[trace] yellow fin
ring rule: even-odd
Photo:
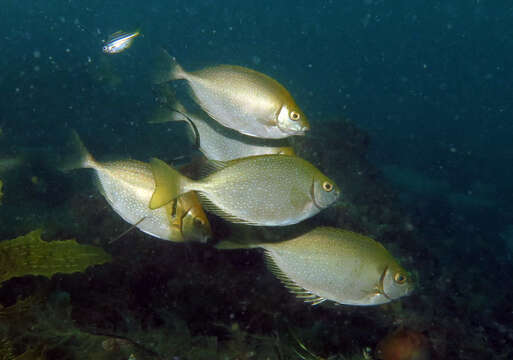
[[[68,240],[47,242],[41,239],[42,230],[40,229],[14,239],[0,242],[0,283],[15,277],[21,277],[27,275],[41,275],[49,278],[56,273],[71,273],[84,271],[88,267],[93,265],[102,264],[111,260],[111,256],[101,248],[89,245],[78,244],[74,239]]]
[[[153,157],[150,162],[155,181],[155,190],[151,198],[149,205],[150,209],[156,209],[165,205],[176,198],[183,193],[182,184],[186,183],[189,179],[184,176],[161,160]]]

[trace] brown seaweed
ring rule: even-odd
[[[98,247],[89,245],[78,244],[75,239],[48,242],[41,239],[42,230],[38,229],[27,234],[13,239],[0,242],[0,283],[16,277],[22,277],[28,275],[41,275],[49,278],[57,273],[71,273],[83,271],[90,266],[102,264],[111,260],[111,256],[102,249]]]

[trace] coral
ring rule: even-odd
[[[0,284],[5,281],[15,277],[20,277],[28,275],[41,275],[49,278],[56,273],[71,273],[83,271],[88,267],[94,265],[102,264],[111,260],[111,256],[102,249],[94,246],[78,244],[74,239],[59,241],[46,242],[41,239],[42,230],[39,229],[14,239],[0,242]]]

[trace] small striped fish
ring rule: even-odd
[[[129,48],[135,38],[141,34],[139,30],[129,33],[124,32],[120,30],[116,32],[111,35],[102,49],[104,53],[112,54],[116,54],[121,52]]]

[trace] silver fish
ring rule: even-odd
[[[334,203],[340,195],[340,190],[335,183],[309,162],[296,156],[282,155],[261,155],[229,161],[225,163],[214,162],[217,171],[198,181],[187,178],[161,160],[153,158],[150,162],[157,186],[150,202],[150,208],[155,209],[165,205],[179,195],[192,191],[197,191],[205,208],[231,222],[252,225],[277,226],[291,225],[313,216]]]
[[[133,32],[127,33],[120,30],[116,32],[111,35],[101,50],[105,53],[112,54],[116,54],[121,52],[129,48],[132,44],[134,39],[141,34],[138,30]]]
[[[186,72],[167,52],[162,51],[161,60],[154,70],[154,83],[160,83],[180,79],[186,80],[190,86],[194,99],[208,115],[221,124],[245,135],[262,138],[272,138],[276,139],[288,137],[294,135],[304,135],[310,128],[306,117],[286,88],[274,79],[257,71],[239,66],[229,65],[218,65],[192,72]]]
[[[161,123],[171,121],[184,121],[190,125],[190,130],[198,138],[193,138],[199,149],[208,159],[219,161],[228,161],[236,159],[259,155],[273,154],[294,155],[294,150],[285,140],[265,139],[245,136],[233,130],[223,126],[211,119],[205,114],[188,111],[180,102],[176,101],[165,108],[161,106],[156,115],[150,123]]]
[[[368,237],[346,230],[327,227],[319,227],[293,239],[274,243],[248,244],[238,244],[228,241],[219,243],[216,247],[220,249],[254,248],[259,247],[264,249],[269,268],[284,284],[292,293],[309,303],[318,304],[326,300],[342,304],[363,306],[383,304],[410,294],[414,288],[414,282],[411,276],[380,243]]]
[[[115,161],[102,163],[95,160],[87,151],[75,133],[73,141],[78,154],[74,156],[74,163],[68,166],[68,170],[75,168],[91,168],[96,171],[98,188],[114,211],[126,221],[144,232],[158,238],[177,242],[188,241],[207,242],[211,235],[210,225],[196,194],[192,192],[177,198],[177,202],[172,202],[161,208],[155,210],[149,209],[149,202],[155,188],[155,183],[150,165],[146,163],[134,160]]]

